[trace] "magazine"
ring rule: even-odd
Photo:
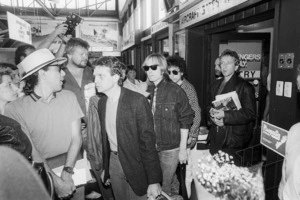
[[[229,110],[239,110],[241,108],[241,104],[240,102],[237,94],[236,91],[235,91],[224,94],[218,95],[217,94],[216,98],[217,99],[212,102],[213,107],[218,110],[224,110],[222,111]]]

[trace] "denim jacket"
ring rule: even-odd
[[[191,108],[186,94],[181,87],[165,78],[157,85],[155,110],[154,115],[154,121],[156,136],[156,140],[157,150],[160,151],[174,149],[179,147],[181,138],[180,129],[189,129],[193,122],[194,112]],[[148,91],[152,92],[151,93],[151,107],[153,104],[154,87],[150,87]]]

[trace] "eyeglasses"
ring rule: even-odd
[[[170,75],[171,73],[175,75],[178,75],[179,73],[179,71],[175,70],[168,70],[168,74]]]
[[[66,67],[62,65],[57,65],[59,64],[55,65],[50,65],[47,67],[57,67],[59,72],[62,70],[66,69]]]
[[[157,70],[158,65],[151,65],[149,66],[143,66],[143,67],[146,72],[149,71],[150,68],[152,68],[150,69],[154,71]]]

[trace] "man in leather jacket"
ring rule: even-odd
[[[215,99],[216,95],[225,94],[234,91],[236,91],[238,97],[241,105],[240,109],[223,110],[210,107],[209,113],[212,124],[209,135],[210,141],[210,152],[212,155],[216,153],[220,150],[227,153],[233,157],[235,164],[239,165],[240,162],[235,152],[247,147],[252,135],[254,123],[256,116],[256,110],[255,91],[253,86],[242,78],[236,73],[239,67],[239,56],[235,51],[229,50],[225,50],[220,57],[220,62],[223,78],[214,82],[211,88],[210,103]]]

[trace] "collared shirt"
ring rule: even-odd
[[[113,102],[108,99],[106,103],[106,112],[105,121],[106,129],[111,150],[114,151],[118,151],[117,136],[117,127],[116,123],[117,115],[117,111],[118,103],[119,99]]]
[[[64,70],[66,74],[64,78],[64,84],[63,86],[65,90],[69,90],[75,93],[76,96],[79,104],[81,108],[83,113],[86,115],[87,111],[85,99],[84,90],[85,85],[86,85],[93,82],[94,80],[93,71],[91,67],[86,66],[84,69],[82,79],[81,85],[79,86],[76,80],[68,69],[67,67],[65,70]]]
[[[20,123],[23,131],[29,136],[37,149],[45,159],[53,157],[67,152],[71,142],[72,132],[72,122],[84,116],[77,101],[76,97],[73,92],[63,90],[60,92],[56,93],[56,97],[47,102],[46,102],[34,95],[27,95],[7,104],[5,110],[6,115],[14,119]]]

